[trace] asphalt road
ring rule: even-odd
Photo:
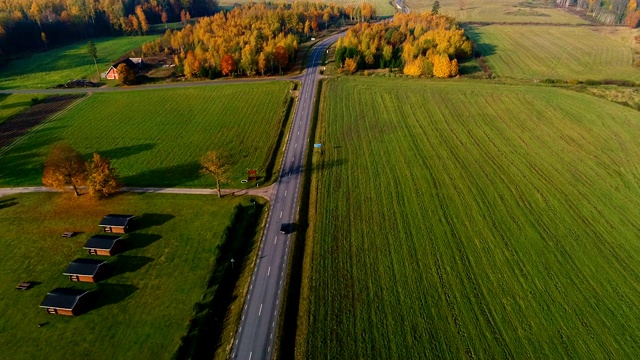
[[[303,163],[319,77],[318,70],[322,56],[330,44],[336,41],[342,34],[337,34],[322,41],[313,50],[305,74],[301,77],[302,84],[282,164],[280,177],[276,183],[275,195],[272,200],[270,212],[242,314],[242,319],[233,343],[232,358],[245,360],[270,359],[273,355],[273,346],[277,331],[278,316],[283,295],[282,291],[290,245],[291,234],[280,233],[280,225],[284,223],[294,223],[298,212],[298,202]]]

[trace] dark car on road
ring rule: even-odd
[[[295,224],[293,223],[282,223],[280,227],[280,232],[284,234],[289,234],[295,231]]]

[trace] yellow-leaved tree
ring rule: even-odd
[[[115,169],[113,168],[109,159],[102,156],[95,152],[93,155],[92,161],[87,162],[86,166],[88,175],[87,184],[89,188],[89,193],[97,198],[106,197],[115,193],[119,190],[121,186],[118,181]]]

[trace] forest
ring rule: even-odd
[[[281,3],[277,5],[252,3],[237,7],[228,12],[221,12],[209,17],[200,18],[194,26],[188,25],[180,31],[167,31],[163,37],[144,45],[142,50],[145,56],[161,55],[172,56],[178,72],[189,78],[245,75],[250,76],[259,75],[280,74],[292,64],[299,43],[302,39],[307,40],[319,31],[335,26],[340,26],[350,19],[366,21],[375,16],[375,8],[367,3],[362,3],[357,7],[343,7],[333,4],[302,2],[290,4]]]
[[[147,32],[150,24],[184,21],[193,16],[203,16],[213,14],[217,9],[217,0],[1,0],[0,5],[0,65],[16,55],[26,51],[44,50],[49,47],[98,36],[131,35],[143,34]]]
[[[632,28],[636,28],[640,26],[640,11],[637,5],[637,0],[556,0],[556,4],[561,7],[568,7],[572,6],[586,11],[588,15],[603,23],[610,25],[624,24]]]
[[[473,44],[466,36],[463,29],[459,28],[454,18],[429,12],[423,13],[396,14],[392,20],[373,24],[365,23],[360,23],[348,30],[346,36],[337,41],[335,56],[336,63],[340,64],[342,71],[353,73],[359,69],[394,68],[402,69],[405,74],[413,76],[425,75],[445,78],[458,75],[458,61],[472,56]]]

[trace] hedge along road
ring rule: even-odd
[[[232,359],[270,359],[273,351],[274,337],[277,333],[276,325],[281,304],[283,284],[290,244],[290,235],[279,232],[281,224],[294,222],[297,214],[299,189],[305,152],[319,77],[318,68],[322,55],[330,45],[338,39],[342,33],[330,37],[319,43],[314,49],[305,73],[302,78],[302,86],[294,116],[294,122],[289,135],[279,179],[275,185],[275,193],[251,282],[243,310],[241,321],[233,344]]]

